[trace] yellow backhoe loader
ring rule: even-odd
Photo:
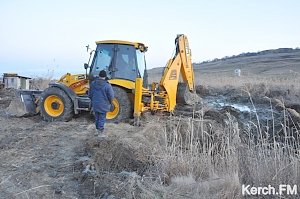
[[[160,111],[173,112],[177,103],[193,104],[199,101],[199,98],[195,92],[194,77],[194,73],[191,58],[191,52],[187,37],[182,34],[176,37],[175,42],[176,48],[174,57],[168,61],[163,73],[162,77],[159,83],[147,84],[147,74],[145,57],[144,55],[148,48],[143,43],[114,40],[96,41],[97,46],[95,50],[91,51],[90,56],[91,63],[83,64],[87,74],[72,75],[68,73],[65,75],[56,83],[49,84],[49,87],[43,91],[24,90],[20,91],[20,98],[26,114],[35,114],[39,112],[42,117],[47,121],[66,121],[71,120],[74,114],[78,114],[83,111],[90,111],[90,100],[87,95],[89,87],[89,83],[98,75],[101,70],[105,70],[108,75],[108,81],[112,84],[115,94],[115,98],[113,101],[113,110],[107,113],[107,119],[115,122],[134,117],[137,123],[142,112],[149,111],[155,112]],[[179,83],[180,74],[182,79],[183,83]]]

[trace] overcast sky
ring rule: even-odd
[[[285,47],[295,48],[300,46],[300,1],[296,0],[185,0],[108,0],[104,1],[98,0],[81,1],[77,0],[19,0],[0,0],[0,73],[9,72],[15,72],[21,75],[34,76],[43,76],[52,75],[56,78],[66,72],[75,73],[84,73],[83,63],[88,61],[88,54],[85,47],[88,43],[94,49],[96,40],[115,39],[144,42],[149,48],[146,56],[148,68],[164,66],[173,53],[174,47],[174,40],[177,34],[183,33],[187,35],[193,54],[193,63],[221,57],[239,54],[243,52],[255,52],[263,50]]]

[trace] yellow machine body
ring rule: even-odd
[[[191,51],[189,47],[188,38],[184,35],[178,35],[176,39],[176,52],[174,57],[168,61],[161,79],[159,83],[152,83],[151,89],[142,88],[142,79],[137,77],[136,82],[135,93],[134,116],[139,117],[141,113],[148,110],[155,111],[164,111],[173,112],[177,103],[177,97],[184,97],[186,93],[177,94],[178,88],[178,84],[180,75],[181,75],[183,82],[186,83],[188,92],[194,94],[194,98],[198,97],[195,93],[194,74]],[[142,103],[142,96],[146,96],[150,98],[150,102],[146,103]]]
[[[85,74],[76,74],[70,75],[72,74],[68,73],[64,75],[58,80],[58,83],[64,84],[66,86],[70,88],[78,95],[82,95],[86,94],[87,91],[89,87],[88,86],[89,81],[88,80]]]
[[[145,75],[143,78],[141,68],[146,67],[144,57],[144,53],[148,50],[144,44],[137,42],[131,42],[119,40],[114,40],[96,41],[97,49],[90,53],[94,52],[94,57],[91,66],[85,63],[85,69],[90,68],[89,75],[85,74],[76,74],[72,75],[68,73],[61,77],[56,84],[50,84],[50,87],[44,91],[36,91],[41,97],[35,101],[39,103],[36,110],[40,110],[41,114],[45,120],[51,121],[70,120],[74,114],[79,114],[81,110],[90,110],[87,94],[90,82],[90,77],[96,77],[100,70],[106,70],[109,75],[109,80],[115,91],[115,98],[112,103],[115,110],[107,113],[107,119],[119,119],[122,113],[122,118],[127,117],[133,116],[138,119],[143,112],[148,111],[156,112],[161,111],[173,112],[176,106],[178,99],[186,95],[181,92],[178,96],[179,81],[180,75],[186,86],[188,92],[195,93],[194,76],[191,54],[187,37],[182,34],[177,36],[175,41],[176,47],[176,52],[173,58],[168,61],[165,68],[162,76],[160,82],[152,83],[151,86],[145,84]],[[118,56],[120,58],[126,58],[129,68],[121,64],[117,64]],[[22,95],[31,98],[32,92],[23,92]],[[111,61],[104,64],[105,60],[109,55]],[[27,107],[35,107],[29,102]],[[119,54],[123,50],[128,54]],[[34,112],[34,108],[30,108],[31,112]],[[133,60],[132,65],[129,64]],[[132,68],[134,64],[135,68]]]
[[[150,88],[143,87],[143,77],[136,78],[135,82],[133,81],[122,79],[112,79],[108,80],[111,84],[125,89],[134,95],[134,99],[132,100],[134,111],[134,116],[139,117],[142,112],[149,111],[166,111],[170,112],[174,111],[176,105],[178,85],[180,74],[184,83],[185,82],[190,92],[195,92],[194,77],[194,72],[192,62],[192,56],[187,37],[184,35],[178,35],[176,39],[176,53],[174,57],[168,61],[161,79],[159,83],[152,83]],[[89,87],[89,82],[85,74],[72,75],[68,73],[58,81],[69,87],[78,95],[85,95]],[[129,45],[146,52],[147,48],[144,44],[137,42],[131,42],[119,40],[107,40],[103,41],[97,41],[96,44],[120,44]],[[117,110],[122,104],[122,102],[114,101],[113,104],[116,109],[108,113],[108,119],[112,119],[117,114],[118,110]],[[144,96],[149,100],[143,101]]]

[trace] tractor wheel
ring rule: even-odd
[[[133,111],[133,105],[130,99],[130,97],[128,93],[127,93],[125,89],[115,86],[113,86],[114,94],[115,98],[114,98],[112,103],[114,107],[114,108],[112,111],[107,113],[106,117],[109,122],[118,122],[129,119],[132,117]]]
[[[62,90],[58,88],[54,87],[49,87],[42,93],[39,101],[40,113],[44,120],[47,121],[68,121],[72,119],[74,114],[73,103],[69,96]]]

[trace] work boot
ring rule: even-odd
[[[108,138],[108,136],[106,134],[102,133],[101,134],[97,136],[100,138]]]
[[[96,129],[94,135],[97,136],[101,135],[103,133],[103,129]]]
[[[104,129],[102,129],[98,132],[100,132],[98,136],[98,137],[102,138],[106,138],[109,137],[105,134]]]
[[[99,132],[98,133],[98,129],[95,129],[94,136],[98,136]]]

